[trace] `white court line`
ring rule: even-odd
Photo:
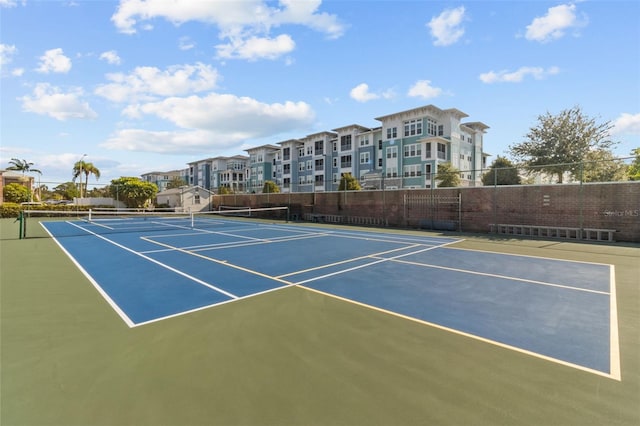
[[[615,269],[614,265],[610,265],[610,372],[611,376],[621,382],[621,366],[620,359],[619,336],[617,304],[616,284],[615,275]]]
[[[515,277],[489,273],[475,271],[430,264],[404,260],[390,259],[395,262],[430,268],[440,269],[457,272],[465,273],[475,275],[485,276],[504,279],[523,282],[540,285],[555,287],[591,293],[606,295],[610,294],[609,292],[594,290],[571,286],[541,281],[534,280]]]
[[[56,243],[87,279],[112,308],[130,328],[136,325],[126,314],[93,278],[71,254],[48,229],[41,221],[40,224]],[[73,223],[69,221],[64,221],[69,224]]]
[[[68,223],[109,243],[114,245],[124,250],[160,266],[186,278],[187,278],[199,284],[214,290],[234,299],[239,297],[235,295],[208,283],[163,263],[156,260],[143,254],[118,243],[92,231],[86,229],[69,221]]]
[[[246,242],[247,241],[237,242],[230,242],[205,245],[206,244],[190,246],[177,247],[162,243],[148,237],[139,237],[143,240],[155,244],[168,247],[164,249],[142,251],[142,253],[152,253],[165,252],[179,250],[187,250],[190,252],[206,251],[232,248],[243,247],[273,243],[286,242],[305,239],[323,237],[327,235],[317,234],[315,235],[307,235],[291,237],[277,237],[270,239],[264,239],[256,241]]]
[[[321,265],[316,267],[296,271],[281,275],[277,276],[280,278],[303,274],[304,273],[327,268],[339,265],[353,262],[364,259],[375,258],[381,255],[414,248],[422,246],[419,244],[415,244],[410,246],[406,246],[368,255],[352,258],[345,260],[328,264]]]
[[[406,315],[367,304],[312,288],[307,286],[299,285],[299,287],[319,294],[373,310],[414,322],[425,325],[441,330],[463,336],[499,347],[517,352],[562,365],[583,371],[600,376],[620,381],[621,379],[619,375],[611,374],[554,358],[521,348],[513,346],[448,327]]]
[[[337,275],[349,272],[360,269],[377,264],[412,255],[428,251],[442,247],[448,244],[452,244],[456,242],[458,241],[454,241],[440,246],[436,246],[428,247],[423,249],[408,253],[388,258],[379,259],[379,260],[365,264],[342,270],[316,277],[295,283],[299,285]],[[364,256],[367,257],[372,257],[370,256]]]

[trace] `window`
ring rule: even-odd
[[[422,133],[422,119],[416,119],[405,122],[404,123],[404,136],[406,137],[410,136],[421,135]]]
[[[283,187],[285,188],[289,188],[290,186],[291,179],[289,178],[284,178],[283,181]]]
[[[351,167],[352,163],[352,156],[350,155],[340,156],[340,167],[343,168],[347,168]]]
[[[194,204],[200,204],[200,195],[196,193],[194,196]]]
[[[437,135],[437,125],[436,121],[430,118],[426,118],[427,133],[428,135],[433,136]]]
[[[298,158],[299,157],[303,157],[304,155],[304,147],[303,147],[299,148]]]
[[[394,147],[388,147],[386,150],[386,155],[387,159],[397,158],[398,152],[398,147],[396,146],[392,146]]]
[[[378,149],[381,150],[382,148],[382,140],[379,140],[378,143]]]
[[[340,150],[343,151],[350,151],[352,148],[351,139],[351,135],[343,135],[345,136],[341,136],[340,141],[341,147],[340,145]]]
[[[285,161],[290,160],[290,148],[284,148],[283,151],[283,160]]]
[[[321,175],[315,175],[315,180],[316,184],[322,184],[324,181],[324,175],[320,174]]]
[[[336,173],[334,173],[333,176],[333,183],[337,183],[339,178],[339,175]]]
[[[381,158],[379,158],[378,161],[378,167],[382,167],[383,163],[383,159]]]
[[[333,146],[333,150],[334,152],[337,151],[337,142],[334,141],[332,144]]]
[[[387,178],[396,177],[398,176],[397,167],[393,166],[387,166],[386,171],[386,176]]]
[[[369,164],[370,162],[370,153],[368,152],[364,152],[360,154],[360,164]]]
[[[438,125],[438,136],[443,136],[444,134],[444,126],[442,125]]]
[[[290,174],[291,172],[291,164],[289,163],[283,165],[283,174]]]
[[[425,158],[429,159],[430,157],[431,159],[431,143],[429,142],[428,141],[425,145]]]
[[[437,158],[440,159],[446,159],[446,145],[442,143],[437,143]]]
[[[313,160],[307,160],[306,165],[306,169],[308,170],[312,170],[313,168]]]
[[[397,138],[397,128],[395,127],[391,127],[393,128],[387,128],[387,139]]]
[[[426,164],[425,167],[425,179],[427,180],[431,180],[431,164]]]
[[[324,159],[316,159],[315,162],[315,170],[323,170],[324,166]]]
[[[338,162],[337,164],[338,159],[339,158],[335,157],[333,159],[333,168],[337,168],[337,166]]]
[[[360,136],[360,146],[368,146],[369,144],[369,140],[368,135],[364,136]]]
[[[315,142],[314,147],[316,155],[324,153],[323,152],[323,141],[321,140]]]
[[[404,150],[404,157],[412,157],[421,156],[421,144],[412,144],[410,145],[405,145]]]
[[[404,171],[403,169],[404,177],[414,177],[421,176],[421,165],[417,164],[416,165],[412,165],[404,166]]]
[[[305,163],[304,161],[300,161],[299,164],[299,171],[304,171],[305,169]]]
[[[313,155],[313,146],[310,145],[306,147],[306,155]]]

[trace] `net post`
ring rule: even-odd
[[[23,239],[25,238],[24,231],[24,212],[21,210],[19,213],[18,219],[19,225],[19,239]]]
[[[195,228],[195,215],[193,211],[190,211],[189,213],[190,217],[191,227],[192,229]]]
[[[289,223],[290,221],[290,207],[288,206],[286,206],[286,223]]]
[[[90,207],[88,217],[88,222],[91,223],[92,221],[93,210]]]

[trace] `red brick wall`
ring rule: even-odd
[[[613,183],[507,186],[467,188],[447,188],[428,190],[358,191],[349,192],[233,195],[219,196],[214,203],[219,204],[255,207],[270,205],[289,205],[293,214],[311,213],[363,217],[384,218],[389,226],[404,227],[418,227],[425,219],[458,220],[458,206],[449,204],[430,204],[410,203],[410,199],[435,197],[454,197],[461,194],[460,213],[462,231],[487,233],[492,223],[523,225],[551,225],[571,227],[616,229],[615,241],[640,242],[640,182]]]

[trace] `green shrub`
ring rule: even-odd
[[[10,202],[6,202],[0,205],[0,218],[17,218],[23,207],[19,204]]]

